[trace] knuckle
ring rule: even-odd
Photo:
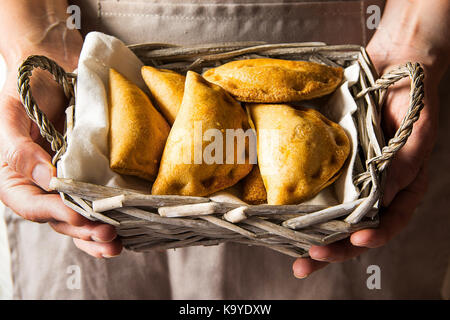
[[[114,227],[111,226],[106,224],[103,224],[93,229],[93,236],[94,236],[98,239],[100,239],[105,242],[110,242],[116,238],[116,233]]]
[[[52,221],[48,222],[49,225],[52,229],[58,233],[59,233],[63,234],[61,226],[59,222],[53,222]]]
[[[8,164],[9,168],[17,172],[21,172],[23,168],[24,162],[25,160],[26,162],[26,152],[29,147],[30,149],[30,144],[26,142],[19,145],[13,145],[6,148],[4,152],[3,157],[4,161]]]
[[[87,241],[76,238],[72,238],[73,242],[78,249],[84,252],[93,257],[98,259],[102,259],[103,258],[102,254],[100,250],[96,250],[87,245],[88,242]]]
[[[24,218],[26,220],[33,222],[42,224],[43,223],[48,222],[40,217],[40,215],[37,215],[35,211],[34,213],[34,210],[29,210],[31,211],[26,210],[19,213],[18,214]]]
[[[29,205],[23,206],[23,207],[20,214],[23,218],[32,222],[41,223],[46,223],[50,221],[55,221],[52,217],[52,213],[51,206],[47,206],[42,203],[37,198],[36,201],[37,201],[35,205]]]
[[[51,217],[51,211],[49,207],[43,206],[41,202],[40,201],[36,199],[37,202],[33,205],[25,205],[21,207],[21,212],[19,213],[23,218],[32,222],[41,223],[46,223],[52,220]]]

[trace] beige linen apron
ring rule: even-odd
[[[444,184],[449,185],[450,178],[439,176],[439,163],[443,164],[450,151],[448,140],[442,138],[448,135],[448,126],[442,126],[440,139],[432,161],[431,178],[434,182],[425,203],[418,211],[413,221],[403,233],[383,248],[372,250],[360,257],[342,264],[333,264],[303,280],[296,280],[291,273],[294,259],[264,248],[228,244],[212,247],[194,247],[162,252],[135,253],[124,251],[120,257],[107,260],[97,260],[76,249],[71,239],[53,232],[48,226],[28,222],[11,213],[7,214],[11,251],[15,298],[38,299],[281,299],[334,299],[405,298],[438,298],[449,255],[449,237],[446,225],[435,221],[449,221],[447,209],[450,205]],[[365,45],[373,32],[366,27],[367,7],[375,4],[382,8],[383,0],[351,1],[252,1],[248,0],[222,1],[180,1],[85,0],[72,2],[81,6],[83,33],[96,30],[117,36],[127,43],[158,42],[189,44],[228,41],[259,40],[274,42],[324,41],[331,44],[348,43]],[[366,283],[368,277],[367,268],[371,265],[378,265],[381,271],[381,289],[370,290]],[[450,119],[449,109],[441,120]]]

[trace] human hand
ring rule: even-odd
[[[382,246],[405,228],[426,192],[428,179],[427,174],[427,162],[437,137],[439,107],[438,94],[439,83],[448,66],[447,47],[438,45],[441,37],[439,33],[438,23],[430,24],[430,29],[426,29],[427,23],[423,23],[421,31],[426,30],[425,35],[436,34],[435,38],[425,36],[413,28],[408,30],[404,24],[398,23],[398,10],[387,17],[383,28],[378,31],[368,46],[367,50],[379,74],[384,74],[395,66],[404,64],[408,62],[418,62],[423,66],[425,74],[424,85],[425,93],[424,106],[419,119],[414,125],[412,133],[407,142],[399,151],[392,161],[388,169],[386,183],[382,203],[380,226],[376,229],[366,229],[355,232],[347,239],[325,246],[312,246],[309,251],[310,258],[297,259],[293,265],[294,275],[299,278],[303,278],[333,262],[342,262],[358,256],[369,249]],[[403,79],[389,89],[382,116],[382,127],[387,141],[393,137],[406,113],[409,106],[410,92],[410,79]],[[442,20],[442,24],[448,29],[448,21]],[[390,1],[392,7],[401,3]],[[404,34],[405,30],[409,31],[407,38]],[[444,13],[449,10],[447,6],[445,10],[441,8]],[[440,11],[436,6],[435,10]]]
[[[420,202],[425,194],[427,186],[427,160],[430,154],[436,138],[438,101],[437,100],[437,93],[431,88],[426,90],[425,106],[418,121],[414,126],[413,132],[404,147],[397,153],[388,170],[385,192],[383,198],[380,226],[376,229],[366,229],[355,232],[347,239],[325,246],[312,246],[309,251],[310,258],[297,259],[293,266],[295,276],[302,278],[326,266],[331,262],[342,262],[360,255],[370,248],[376,248],[384,245],[397,234],[401,232],[407,225]],[[409,104],[409,98],[410,86],[407,78],[391,88],[389,91],[383,115],[383,123],[386,140],[390,139],[398,128]],[[432,85],[432,80],[426,81],[427,88]],[[386,72],[392,68],[388,67],[382,73]]]
[[[82,40],[80,35],[65,48],[65,57],[55,45],[49,48],[43,45],[27,47],[22,54],[14,60],[7,61],[9,68],[6,82],[0,97],[0,175],[0,199],[3,203],[25,219],[40,223],[47,223],[57,232],[72,237],[76,246],[87,253],[97,258],[117,256],[121,251],[122,246],[112,226],[88,220],[64,205],[58,194],[46,192],[51,178],[56,175],[56,168],[52,166],[49,145],[40,135],[38,127],[29,118],[19,98],[17,91],[17,70],[19,65],[30,54],[41,54],[52,58],[67,70],[73,70],[77,63]],[[62,91],[50,76],[45,71],[35,70],[31,80],[33,95],[40,108],[58,130],[63,128],[64,110],[67,102]]]

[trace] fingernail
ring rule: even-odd
[[[312,257],[312,259],[318,261],[329,262],[334,261],[331,258],[327,257]]]
[[[117,255],[112,255],[102,254],[103,258],[109,259],[112,258],[119,256]]]
[[[352,241],[352,243],[354,246],[361,247],[366,247],[371,244],[369,243],[371,242],[356,241]]]
[[[318,254],[314,254],[316,253],[314,252],[318,250],[312,250],[312,248],[309,252],[310,258],[314,260],[321,261],[328,261],[328,257],[323,255],[323,252],[322,255],[320,251],[319,250]]]
[[[41,163],[41,164],[36,165],[32,172],[32,178],[36,184],[37,184],[42,188],[49,191],[49,187],[50,181],[53,175],[53,169],[50,165]]]
[[[310,257],[314,260],[327,262],[331,262],[333,259],[331,257],[325,256],[315,256],[310,254]]]
[[[101,243],[109,243],[113,241],[114,240],[106,241],[102,240],[94,236],[91,236],[91,239],[96,242]]]
[[[304,279],[308,277],[308,274],[304,275],[298,275],[294,273],[294,276],[298,279]]]

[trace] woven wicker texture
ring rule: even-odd
[[[360,81],[350,89],[358,108],[354,116],[359,138],[359,150],[357,160],[364,171],[354,177],[354,182],[361,192],[361,198],[355,201],[330,207],[303,204],[274,206],[268,205],[247,205],[225,202],[219,198],[207,197],[159,196],[147,195],[131,190],[101,186],[67,179],[53,178],[51,188],[59,192],[65,204],[89,219],[114,225],[126,248],[137,251],[174,248],[198,245],[214,245],[225,242],[234,242],[250,245],[261,245],[294,257],[306,257],[310,245],[325,245],[345,238],[357,230],[377,227],[379,222],[378,203],[381,196],[385,171],[395,154],[407,141],[424,105],[423,70],[419,64],[410,62],[396,68],[378,79],[371,61],[363,47],[350,45],[329,46],[319,43],[266,44],[265,43],[227,43],[188,47],[181,47],[163,44],[143,44],[130,47],[145,64],[182,72],[193,70],[198,72],[237,59],[269,57],[273,58],[310,61],[336,66],[346,67],[353,63],[360,63]],[[46,69],[62,87],[71,104],[66,111],[67,117],[66,126],[69,131],[74,122],[76,75],[65,71],[54,62],[44,56],[30,56],[19,69],[18,86],[22,102],[29,116],[36,124],[55,152],[54,163],[65,153],[67,142],[66,136],[58,132],[39,109],[32,96],[29,82],[34,68]],[[411,88],[410,105],[401,125],[393,138],[385,145],[380,123],[380,113],[388,87],[405,77],[411,78]]]

